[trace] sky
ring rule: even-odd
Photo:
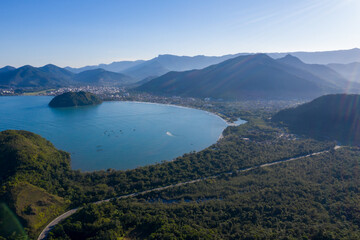
[[[360,46],[360,0],[159,0],[0,0],[0,67],[7,65],[18,67],[24,65],[41,66],[51,63],[62,67],[69,66],[76,67],[116,61],[144,59],[145,60],[153,58],[160,54],[170,54],[191,56],[198,55],[216,56],[244,52],[271,52],[318,51],[355,48]]]

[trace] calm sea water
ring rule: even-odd
[[[72,168],[87,171],[112,168],[117,169],[130,169],[166,160],[170,160],[189,152],[203,149],[216,142],[219,136],[227,125],[221,118],[206,112],[198,110],[165,105],[130,102],[105,102],[101,105],[95,106],[54,109],[48,107],[48,103],[53,97],[29,96],[17,96],[15,97],[0,97],[0,131],[8,129],[24,129],[39,134],[49,140],[58,148],[70,152],[72,159]]]

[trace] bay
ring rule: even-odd
[[[50,141],[58,148],[70,152],[72,161],[72,168],[87,171],[107,169],[131,169],[141,166],[157,163],[163,160],[171,160],[188,152],[201,150],[215,143],[227,125],[225,121],[216,115],[200,110],[167,105],[132,102],[105,102],[100,105],[94,106],[66,108],[53,109],[48,107],[48,103],[53,97],[35,96],[13,96],[11,97],[0,97],[0,131],[8,129],[21,129],[30,131],[40,135]]]

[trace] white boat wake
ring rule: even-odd
[[[173,137],[174,136],[171,132],[167,131],[166,134],[167,135]]]

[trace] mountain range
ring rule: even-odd
[[[119,72],[126,74],[137,80],[142,80],[148,77],[157,77],[171,71],[184,71],[204,68],[241,55],[250,55],[254,53],[237,53],[239,54],[226,55],[217,57],[211,56],[205,56],[201,55],[192,57],[186,56],[180,56],[165,54],[146,61],[142,60],[132,61],[125,61],[115,62],[108,64],[102,64],[77,68],[66,67],[66,69],[75,73],[78,73],[82,71],[100,68],[108,71]],[[284,57],[289,54],[298,58],[302,61],[309,64],[328,64],[333,63],[346,64],[354,62],[360,62],[360,49],[354,48],[355,49],[333,51],[313,52],[296,52],[274,53],[268,53],[266,54],[275,59]]]
[[[122,72],[136,79],[140,80],[144,79],[148,77],[155,77],[160,76],[171,71],[184,71],[196,69],[201,69],[211,65],[216,64],[235,57],[240,54],[233,55],[227,55],[218,57],[204,56],[201,55],[192,57],[186,56],[164,55],[160,55],[155,58],[132,67]]]
[[[83,67],[79,68],[65,67],[65,69],[70,71],[74,73],[79,73],[84,71],[97,69],[99,68],[103,69],[107,71],[115,72],[119,72],[124,71],[124,70],[145,62],[144,60],[138,60],[134,61],[125,61],[113,62],[109,64],[103,64],[88,66]]]
[[[49,64],[38,68],[27,65],[16,69],[8,66],[0,69],[0,87],[6,88],[10,87],[23,88],[45,88],[75,86],[85,86],[89,85],[94,86],[122,86],[128,84],[130,84],[135,81],[130,77],[120,73],[111,72],[101,69],[88,70],[77,74],[71,72],[63,68],[58,67],[51,64]]]
[[[337,72],[330,68],[324,65],[318,64],[307,64],[302,61],[298,58],[289,54],[285,56],[285,57],[277,59],[276,61],[310,73],[312,74],[304,77],[308,79],[312,79],[314,81],[318,82],[318,84],[322,84],[326,87],[326,85],[332,86],[334,88],[342,89],[345,85],[343,84],[349,85],[349,80],[348,80]],[[322,79],[325,82],[323,83],[322,82],[317,80],[318,78]]]
[[[358,48],[352,48],[354,49],[342,50],[329,51],[307,52],[298,52],[276,53],[268,53],[269,56],[276,59],[279,58],[283,57],[289,54],[296,57],[300,59],[304,62],[310,64],[325,64],[335,63],[346,64],[354,62],[360,62],[360,49]]]
[[[262,98],[266,99],[311,98],[327,93],[345,92],[349,80],[347,80],[331,69],[323,65],[307,64],[295,57],[288,55],[283,58],[275,60],[265,54],[255,54],[236,57],[200,70],[193,70],[182,72],[170,72],[160,77],[154,79],[136,88],[135,91],[142,91],[160,95],[192,97],[206,97],[228,99],[237,99]]]
[[[62,68],[49,64],[38,68],[27,65],[19,68],[8,66],[0,69],[0,88],[6,88],[10,87],[17,88],[52,88],[72,86],[122,86],[133,87],[137,86],[136,91],[140,91],[169,96],[209,97],[220,99],[264,98],[269,99],[280,98],[309,98],[316,97],[322,94],[347,92],[358,93],[360,88],[360,63],[332,63],[325,65],[314,63],[309,64],[290,54],[253,54],[247,55],[241,54],[227,55],[219,57],[197,56],[193,57],[168,55],[161,55],[148,61],[133,61],[115,62],[109,65],[103,64],[85,67],[80,69]],[[328,56],[331,61],[336,59],[340,62],[345,55],[350,56],[350,60],[355,60],[359,49],[316,53],[307,53],[302,56],[309,56],[313,54],[319,61],[320,57]],[[111,69],[114,71],[109,71],[102,68]]]

